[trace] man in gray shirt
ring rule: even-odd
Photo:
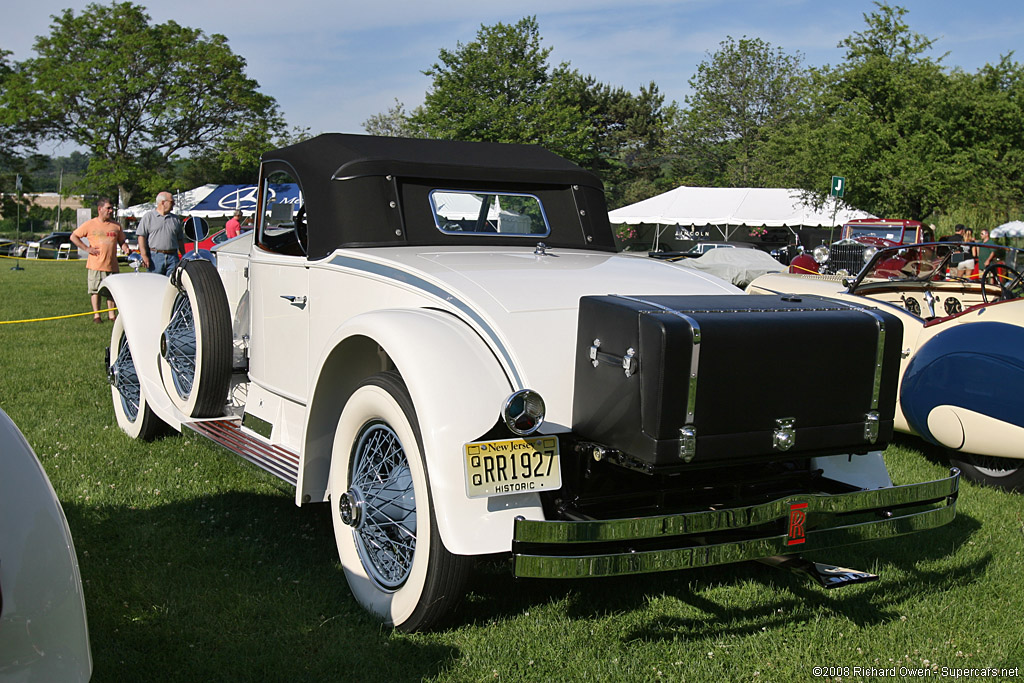
[[[160,192],[156,198],[156,210],[145,214],[140,221],[136,231],[139,249],[143,262],[149,271],[167,275],[171,274],[179,262],[179,252],[183,251],[185,239],[180,216],[171,213],[174,203],[173,196],[167,192]]]

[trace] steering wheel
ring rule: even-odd
[[[1017,298],[1021,293],[1022,284],[1024,284],[1024,276],[1018,271],[1004,263],[992,263],[985,269],[981,278],[981,290],[983,302],[988,303],[987,285],[991,279],[991,284],[999,287],[1000,293],[996,301],[1003,301]]]
[[[306,211],[304,203],[298,210],[294,218],[294,228],[298,244],[304,255],[308,256],[307,244],[308,240],[308,233],[306,219]]]

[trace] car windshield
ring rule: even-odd
[[[866,237],[873,237],[897,242],[901,240],[902,230],[900,227],[892,226],[852,227],[851,225],[848,239],[856,239]],[[910,233],[912,237],[913,232]]]
[[[535,195],[497,192],[477,192],[446,190],[432,190],[429,196],[436,226],[445,234],[492,233],[513,236],[545,236],[551,233],[541,201]]]
[[[918,282],[962,279],[967,280],[976,280],[984,270],[984,263],[975,263],[975,257],[980,261],[1005,264],[1012,268],[1024,267],[1024,258],[1019,258],[1019,249],[990,244],[953,242],[936,242],[897,246],[880,249],[858,275],[851,287],[851,292],[858,284],[876,281],[914,281]]]

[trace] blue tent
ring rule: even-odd
[[[209,218],[229,217],[236,209],[242,210],[243,214],[250,215],[256,211],[257,185],[237,185],[227,184],[218,186],[198,203],[190,208],[180,208],[181,213]],[[274,203],[286,203],[294,205],[296,209],[302,202],[301,193],[297,184],[290,183],[286,184],[271,184],[270,188],[274,196],[272,198]]]

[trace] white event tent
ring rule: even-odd
[[[831,227],[841,225],[853,219],[873,217],[868,213],[854,209],[830,196],[821,209],[816,209],[803,201],[804,193],[799,190],[766,188],[716,188],[681,186],[667,192],[610,212],[609,219],[612,224],[649,224],[657,226],[656,240],[665,226],[716,226],[727,241],[738,227]]]
[[[993,229],[989,236],[995,238],[1010,237],[1024,237],[1024,221],[1015,220],[1005,223]]]
[[[174,212],[179,213],[187,213],[215,190],[219,186],[215,184],[206,184],[187,191],[174,193],[175,201]],[[128,207],[119,211],[119,215],[132,218],[139,218],[146,213],[155,209],[155,200]]]

